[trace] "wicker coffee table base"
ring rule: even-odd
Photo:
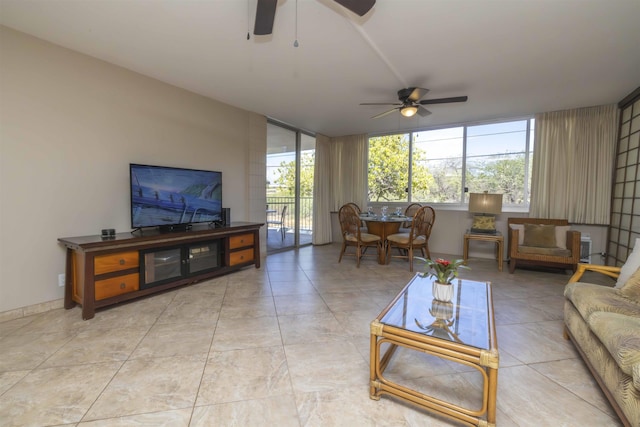
[[[461,344],[410,332],[403,329],[389,326],[375,320],[371,323],[370,378],[370,398],[378,401],[382,394],[392,395],[432,412],[457,420],[471,426],[494,427],[496,422],[496,410],[497,378],[499,358],[497,351],[483,350]],[[408,388],[384,378],[383,373],[398,346],[432,355],[477,369],[483,376],[483,395],[481,407],[476,409],[464,408],[437,398],[429,396]],[[385,353],[381,355],[381,346],[386,343],[390,345]]]

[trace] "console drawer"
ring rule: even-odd
[[[254,259],[254,249],[252,248],[247,249],[230,253],[230,257],[229,261],[231,266],[248,262],[252,262]]]
[[[138,290],[139,288],[139,276],[138,272],[133,274],[125,275],[102,280],[95,281],[95,300],[99,300],[111,297]]]
[[[233,236],[229,237],[229,248],[232,249],[240,248],[254,245],[254,234],[243,234],[241,235]]]
[[[94,274],[97,275],[139,267],[139,258],[138,251],[131,251],[129,252],[124,252],[106,255],[99,255],[94,258]]]

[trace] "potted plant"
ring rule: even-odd
[[[439,301],[451,301],[453,294],[453,287],[451,283],[453,279],[458,277],[458,268],[469,268],[464,265],[464,260],[460,259],[450,261],[442,258],[438,258],[434,260],[426,258],[416,257],[416,259],[422,260],[425,264],[427,268],[425,272],[420,274],[423,277],[433,277],[435,279],[432,285],[432,290],[434,298]]]

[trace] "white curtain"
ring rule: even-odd
[[[332,211],[338,211],[341,206],[348,202],[353,202],[362,207],[366,204],[367,166],[367,138],[366,134],[337,137],[331,139],[331,160],[332,168],[331,172],[332,182],[332,191],[331,195]]]
[[[315,165],[314,171],[313,212],[313,230],[312,243],[315,245],[327,244],[332,242],[332,237],[331,218],[330,213],[332,205],[330,196],[332,187],[331,173],[327,173],[331,170],[331,143],[329,138],[323,135],[316,134]]]
[[[611,182],[616,148],[618,117],[619,111],[616,105],[601,106],[546,113],[536,115],[534,152],[532,168],[532,182],[530,216],[542,218],[563,218],[572,223],[609,225]]]
[[[313,243],[317,245],[332,242],[331,217],[331,212],[336,212],[344,204],[348,202],[354,202],[362,207],[366,204],[367,156],[367,136],[363,134],[331,138],[321,135],[316,135],[316,141],[314,182]]]

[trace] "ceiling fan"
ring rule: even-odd
[[[275,13],[278,0],[258,0],[257,3],[256,16],[254,28],[254,35],[267,35],[272,33],[273,25],[275,17]],[[333,0],[337,3],[358,15],[361,16],[365,15],[375,4],[376,0]]]
[[[422,106],[427,105],[460,102],[467,102],[468,96],[461,96],[455,97],[419,100],[430,91],[428,89],[416,87],[408,87],[410,88],[401,89],[397,92],[399,101],[394,103],[362,103],[359,105],[389,105],[398,106],[372,117],[377,118],[384,116],[398,110],[404,117],[411,117],[417,114],[424,117],[432,113]]]

